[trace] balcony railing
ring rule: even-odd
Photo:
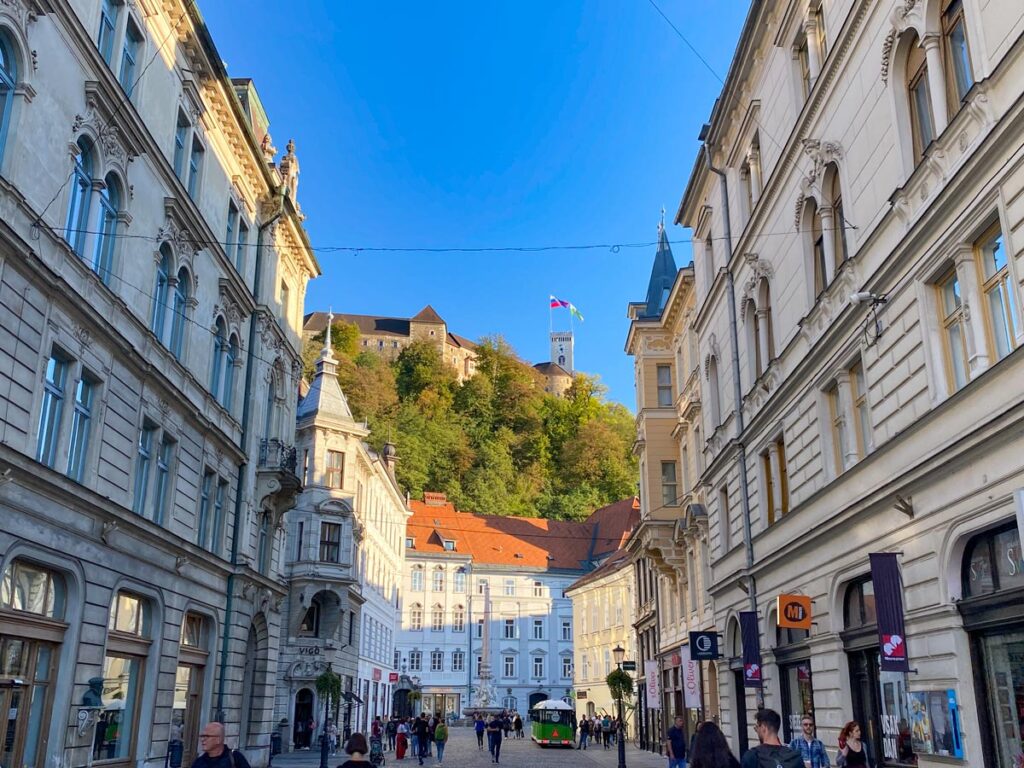
[[[263,469],[287,471],[296,474],[297,462],[297,451],[295,447],[287,445],[277,439],[262,439],[260,443],[258,462],[258,467]]]

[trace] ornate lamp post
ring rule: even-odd
[[[618,768],[627,768],[625,757],[624,722],[623,713],[622,690],[619,686],[617,693],[618,719],[617,736]],[[616,645],[612,652],[618,670],[622,671],[622,664],[624,660],[625,650],[621,645]]]

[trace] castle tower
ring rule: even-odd
[[[574,336],[572,331],[559,331],[550,333],[551,349],[551,362],[555,363],[570,373],[574,373]]]

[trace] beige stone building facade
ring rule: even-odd
[[[635,447],[640,469],[641,522],[627,543],[635,568],[637,611],[635,621],[640,679],[646,662],[655,662],[660,680],[660,695],[648,691],[641,683],[639,735],[646,748],[658,749],[675,714],[684,715],[691,730],[703,718],[717,715],[718,705],[715,665],[703,662],[701,672],[705,680],[700,707],[687,707],[683,689],[690,632],[712,630],[714,622],[707,590],[710,579],[705,498],[699,479],[701,471],[701,392],[696,339],[692,326],[695,310],[694,272],[692,266],[677,270],[663,225],[659,227],[659,248],[654,261],[646,301],[629,304],[631,325],[625,349],[634,359],[637,400],[637,438]]]
[[[472,376],[475,371],[476,357],[476,344],[469,339],[449,332],[446,321],[429,304],[412,318],[402,318],[349,314],[333,314],[334,322],[354,323],[360,331],[359,349],[374,352],[390,362],[396,360],[406,346],[415,341],[424,341],[435,345],[445,361],[452,369],[460,382]],[[313,312],[305,315],[303,329],[306,338],[325,331],[328,313]]]
[[[617,714],[617,705],[611,696],[605,678],[615,667],[613,649],[620,646],[625,652],[625,659],[636,659],[634,623],[635,614],[634,595],[635,574],[629,552],[623,549],[611,555],[598,568],[572,584],[565,594],[572,600],[572,613],[575,618],[573,633],[574,695],[578,717],[601,717],[606,714],[614,718]]]
[[[252,82],[231,80],[194,2],[11,1],[0,3],[0,617],[0,709],[6,717],[3,764],[38,768],[61,765],[160,766],[179,748],[186,765],[196,756],[201,725],[216,718],[226,722],[228,737],[256,766],[267,763],[281,607],[285,594],[280,578],[281,525],[299,487],[292,447],[300,360],[301,305],[307,281],[319,274],[297,201],[299,167],[293,144],[278,158]]]
[[[745,688],[738,614],[756,610],[765,703],[783,713],[786,738],[804,711],[815,713],[819,734],[832,750],[843,722],[859,719],[878,762],[927,766],[949,763],[1007,768],[1021,751],[1024,690],[1024,619],[1020,541],[1012,494],[1023,486],[1024,362],[1021,292],[1024,246],[1024,7],[1011,0],[794,0],[753,4],[675,220],[693,230],[698,345],[703,394],[703,485],[709,515],[710,591],[728,657],[718,664],[723,728],[739,751],[753,743],[754,688]],[[881,671],[875,588],[868,554],[897,553],[910,673]],[[775,600],[786,593],[810,596],[814,622],[810,631],[779,629]]]

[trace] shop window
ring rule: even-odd
[[[102,676],[89,680],[89,689],[83,698],[83,705],[101,707],[93,741],[92,761],[134,759],[138,727],[140,695],[150,643],[151,623],[149,602],[129,592],[118,592],[112,603],[109,616],[107,645]]]
[[[1024,555],[1022,555],[1020,538],[1015,525],[1009,525],[986,533],[972,539],[965,552],[963,574],[963,593],[965,598],[975,597],[1024,587]]]
[[[300,637],[311,637],[315,638],[320,637],[321,615],[322,608],[319,598],[313,598],[309,606],[306,610],[300,623],[297,634]]]

